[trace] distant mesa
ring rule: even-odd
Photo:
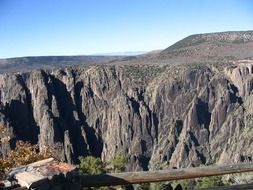
[[[253,31],[233,31],[231,32],[224,32],[200,34],[191,35],[177,42],[164,50],[157,50],[149,52],[140,51],[130,52],[121,52],[109,53],[87,56],[49,56],[27,57],[4,59],[0,59],[0,73],[8,72],[27,71],[38,69],[48,69],[71,66],[77,65],[98,64],[116,64],[120,65],[125,64],[175,64],[204,63],[217,62],[222,63],[230,61],[234,61],[244,59],[253,59]]]
[[[172,51],[177,49],[184,48],[192,46],[194,46],[206,43],[227,43],[238,44],[242,43],[253,42],[253,31],[235,31],[231,32],[225,32],[215,33],[197,34],[191,35],[177,42],[171,46],[164,50],[164,52]]]

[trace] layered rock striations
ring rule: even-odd
[[[60,69],[48,71],[39,70],[28,73],[0,74],[0,123],[7,127],[12,140],[1,145],[3,155],[12,147],[16,139],[38,143],[41,149],[49,146],[55,149],[59,158],[75,163],[79,155],[91,155],[98,156],[105,160],[110,160],[114,154],[120,152],[126,154],[130,161],[128,170],[142,170],[172,167],[185,167],[222,162],[235,162],[253,159],[252,150],[253,146],[252,133],[253,119],[252,115],[253,99],[252,91],[253,65],[252,61],[231,62],[226,68],[211,64],[171,65],[105,65]]]

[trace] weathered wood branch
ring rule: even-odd
[[[253,163],[241,163],[239,164],[220,165],[214,166],[208,166],[192,168],[181,169],[163,170],[156,171],[136,172],[114,173],[110,174],[90,175],[80,175],[76,176],[80,182],[82,186],[87,187],[110,186],[116,185],[135,184],[155,182],[170,181],[174,180],[187,179],[202,177],[214,176],[228,174],[236,173],[249,172],[253,171]]]

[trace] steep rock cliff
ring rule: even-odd
[[[225,67],[214,65],[195,64],[187,65],[141,65],[89,66],[45,71],[41,70],[28,73],[4,74],[0,75],[0,123],[7,127],[12,139],[10,143],[1,145],[3,154],[11,148],[17,138],[34,143],[38,142],[41,149],[49,146],[55,149],[60,157],[70,162],[76,162],[79,155],[90,155],[98,156],[105,160],[110,160],[116,152],[121,152],[126,154],[130,161],[128,170],[142,170],[172,167],[185,167],[218,162],[233,162],[252,159],[253,142],[252,138],[252,108],[253,104],[252,87],[252,61],[245,62],[241,61],[232,63]]]

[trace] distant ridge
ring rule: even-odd
[[[213,62],[221,64],[242,59],[253,59],[253,31],[230,31],[226,32],[222,32],[199,34],[191,35],[177,42],[166,49],[147,52],[141,51],[118,52],[83,56],[47,56],[25,57],[6,59],[0,59],[0,73],[22,71],[30,71],[34,69],[49,69],[76,65],[95,64],[111,64],[115,65],[132,64],[175,64],[208,63],[213,63]]]
[[[122,58],[122,56],[104,56],[100,55],[102,56],[46,56],[22,57],[14,58],[0,59],[0,73],[6,72],[25,71],[29,71],[35,69],[50,69],[58,67],[63,67],[76,65],[89,64],[101,64],[117,59]]]
[[[129,51],[127,52],[116,52],[108,53],[94,54],[94,56],[132,56],[141,55],[146,53],[149,51]]]
[[[198,45],[205,42],[218,42],[235,43],[235,44],[239,43],[243,43],[253,41],[253,31],[228,31],[226,32],[207,33],[201,34],[197,34],[191,35],[177,42],[166,49],[163,51],[169,51],[181,48]]]

